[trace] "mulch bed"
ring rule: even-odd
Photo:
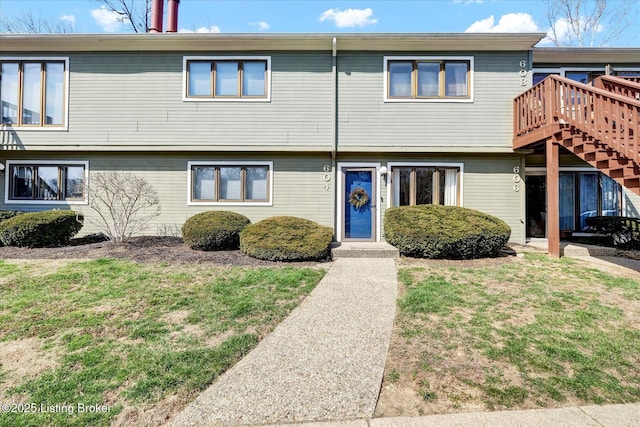
[[[182,239],[177,237],[136,237],[126,244],[114,245],[107,241],[98,241],[84,238],[72,239],[68,246],[40,248],[0,247],[0,259],[85,259],[114,258],[129,259],[136,262],[153,264],[158,263],[182,264],[201,263],[230,266],[284,266],[288,265],[303,266],[317,266],[319,262],[302,262],[288,263],[259,260],[248,256],[238,250],[218,251],[196,251],[183,244]]]

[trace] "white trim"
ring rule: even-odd
[[[452,168],[457,167],[460,171],[460,175],[458,184],[460,189],[459,193],[460,195],[459,206],[464,207],[464,163],[452,162],[388,162],[387,165],[388,171],[386,184],[387,188],[387,208],[392,208],[393,206],[391,181],[392,173],[392,168],[397,167],[437,167]]]
[[[381,164],[378,162],[337,162],[337,192],[340,194],[336,201],[337,204],[336,209],[337,214],[336,229],[336,241],[341,242],[343,238],[342,233],[343,220],[344,214],[343,210],[344,200],[343,182],[342,175],[342,168],[347,167],[347,168],[352,167],[356,168],[361,167],[367,167],[376,169],[375,177],[372,178],[376,180],[376,217],[375,221],[376,231],[375,242],[381,242],[381,233],[380,220],[381,216],[380,201],[380,170]]]
[[[70,80],[69,57],[32,56],[0,56],[0,62],[5,61],[63,61],[65,65],[65,84],[64,121],[64,125],[60,126],[56,125],[36,126],[17,126],[2,124],[0,122],[0,128],[5,129],[25,131],[68,131],[69,123],[69,106]],[[21,114],[19,110],[17,114]]]
[[[273,161],[227,161],[205,160],[200,160],[196,161],[187,161],[187,206],[242,206],[246,207],[251,206],[273,206]],[[202,201],[192,201],[192,166],[265,166],[269,167],[268,174],[269,185],[268,190],[268,202],[232,201],[218,202]]]
[[[71,161],[59,160],[6,160],[5,177],[5,191],[4,204],[44,205],[88,205],[89,181],[89,161],[81,161],[75,160]],[[59,166],[74,165],[84,165],[84,178],[85,182],[84,189],[84,200],[71,200],[67,201],[63,200],[9,200],[9,193],[10,170],[11,165],[55,165]]]
[[[474,56],[445,56],[383,56],[383,99],[385,103],[462,103],[474,103]],[[469,98],[390,98],[387,96],[388,92],[388,77],[387,73],[389,61],[404,61],[419,61],[432,60],[445,61],[449,60],[456,61],[469,61]]]
[[[591,167],[559,167],[559,171],[566,172],[597,172],[602,173],[597,168]],[[525,175],[533,175],[531,176],[546,174],[546,167],[525,167]]]
[[[271,56],[183,56],[182,91],[182,100],[186,102],[271,102]],[[187,62],[192,60],[208,60],[212,61],[221,60],[236,60],[240,61],[247,60],[262,60],[266,61],[266,82],[267,90],[266,97],[235,97],[231,98],[225,97],[187,97],[187,90],[188,83],[187,78]]]

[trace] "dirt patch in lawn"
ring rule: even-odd
[[[53,369],[57,366],[57,362],[42,352],[42,340],[38,338],[32,337],[5,342],[0,342],[0,364],[3,375],[0,385],[0,396],[4,397],[6,391],[14,386],[26,377],[34,377],[39,375],[48,369]],[[12,396],[12,403],[18,403],[19,396]]]
[[[270,266],[285,265],[308,266],[317,265],[317,262],[303,262],[287,263],[259,260],[248,256],[237,250],[213,251],[200,251],[194,250],[185,245],[180,237],[135,237],[128,243],[120,245],[114,245],[106,241],[95,242],[87,239],[72,239],[69,246],[41,248],[0,247],[0,259],[87,259],[114,258],[129,259],[137,262],[155,264],[159,263],[182,264],[203,263],[216,265],[237,266]]]

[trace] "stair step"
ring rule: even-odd
[[[395,259],[399,258],[399,250],[396,248],[384,242],[333,242],[331,252],[332,259],[341,258],[390,258]]]

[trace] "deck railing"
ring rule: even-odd
[[[640,129],[640,102],[624,96],[558,76],[551,75],[519,96],[514,99],[514,140],[549,125],[571,125],[597,139],[640,165],[639,141]]]
[[[636,78],[623,78],[612,76],[601,76],[596,78],[593,85],[597,88],[603,89],[635,100],[640,100],[640,77]],[[633,80],[637,78],[637,81]]]

